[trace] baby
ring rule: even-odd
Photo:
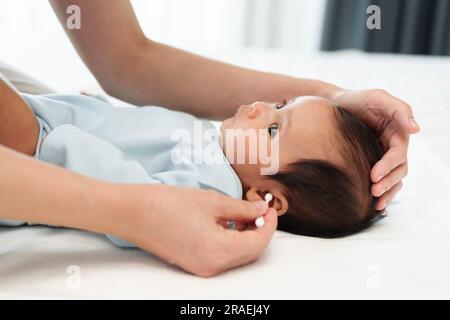
[[[269,205],[277,211],[279,216],[279,229],[301,235],[330,238],[344,236],[361,230],[372,224],[380,214],[374,209],[375,199],[370,192],[370,168],[382,157],[382,151],[375,136],[356,118],[344,109],[325,99],[314,97],[299,97],[283,104],[259,102],[239,107],[234,117],[224,121],[219,134],[211,122],[198,119],[191,115],[159,107],[119,108],[97,98],[79,95],[50,95],[40,96],[21,94],[22,98],[33,111],[40,128],[34,157],[39,160],[49,162],[89,176],[114,182],[166,184],[214,190],[235,198],[253,201],[264,199],[266,192],[274,195]],[[262,174],[265,165],[259,154],[254,158],[252,143],[267,147],[272,158],[276,160],[276,169],[269,174]],[[231,135],[227,133],[239,131],[258,131],[253,142],[246,134]],[[116,245],[129,247],[134,245],[108,235]],[[234,156],[242,150],[244,155],[243,161],[235,161]],[[208,157],[208,161],[201,157],[197,157],[199,147]],[[18,225],[22,222],[0,222],[0,224]],[[205,135],[206,130],[214,134]]]
[[[382,149],[373,133],[354,116],[341,107],[334,105],[331,101],[317,97],[299,97],[286,103],[279,104],[260,102],[240,107],[234,117],[224,121],[221,128],[222,133],[229,129],[244,128],[266,129],[267,133],[265,137],[257,137],[269,140],[277,136],[279,140],[279,171],[272,175],[260,175],[261,164],[233,164],[233,168],[239,177],[247,200],[254,201],[264,199],[264,194],[269,192],[274,196],[270,204],[278,212],[279,218],[278,228],[295,234],[327,238],[341,237],[360,231],[369,226],[381,216],[375,209],[376,200],[370,193],[371,183],[369,175],[372,167],[382,156]],[[224,152],[227,156],[230,151],[224,148]]]

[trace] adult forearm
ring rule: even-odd
[[[328,97],[335,95],[339,88],[333,85],[321,81],[296,78],[278,74],[257,71],[244,68],[209,59],[159,43],[150,41],[141,47],[141,53],[134,58],[132,63],[124,63],[120,72],[114,74],[111,78],[111,73],[98,77],[102,84],[109,94],[138,105],[155,104],[209,118],[222,119],[231,116],[240,105],[257,101],[270,101],[279,102],[296,96],[313,95]]]
[[[231,116],[240,105],[260,100],[279,102],[286,98],[302,95],[318,95],[327,97],[337,90],[335,86],[319,81],[301,79],[251,70],[212,60],[147,39],[139,25],[130,2],[122,0],[52,0],[51,3],[63,26],[81,57],[105,90],[112,95],[137,105],[161,105],[172,109],[184,111],[203,117],[221,119]],[[80,6],[82,21],[81,29],[69,30],[66,26],[66,8],[70,5]]]
[[[115,219],[113,210],[107,210],[114,207],[114,201],[108,202],[108,192],[111,188],[108,184],[88,178],[58,167],[35,160],[5,147],[0,145],[0,220],[13,220],[55,225],[77,228],[97,232],[111,232],[114,227]]]

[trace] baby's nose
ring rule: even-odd
[[[250,106],[249,118],[254,118],[264,114],[270,110],[272,109],[265,103],[263,102],[256,102],[251,105]]]

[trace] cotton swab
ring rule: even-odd
[[[270,201],[274,200],[273,199],[273,195],[270,193],[266,193],[264,197],[264,199],[269,205]]]
[[[255,221],[255,225],[258,229],[259,228],[263,227],[265,222],[263,217],[261,216],[262,217],[258,217]]]
[[[263,227],[265,223],[264,218],[263,216],[259,217],[255,220],[255,225],[258,229],[259,228]],[[273,199],[273,195],[270,193],[266,193],[264,197],[264,199],[269,206],[270,201],[274,200]]]

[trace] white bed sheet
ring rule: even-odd
[[[414,106],[418,120],[423,128],[423,134],[412,139],[410,150],[410,171],[403,190],[389,209],[388,217],[370,230],[345,239],[327,240],[295,236],[280,232],[276,233],[268,249],[256,263],[229,272],[211,279],[203,279],[187,274],[140,250],[125,250],[116,248],[103,236],[72,230],[41,227],[11,228],[0,228],[0,299],[11,298],[121,298],[186,299],[209,298],[215,299],[348,298],[450,298],[450,203],[448,199],[450,192],[450,59],[380,55],[373,56],[352,52],[329,54],[305,57],[289,53],[253,51],[223,54],[218,57],[231,62],[304,77],[318,78],[355,88],[381,87],[407,100]],[[70,272],[74,265],[81,281],[79,289]]]

